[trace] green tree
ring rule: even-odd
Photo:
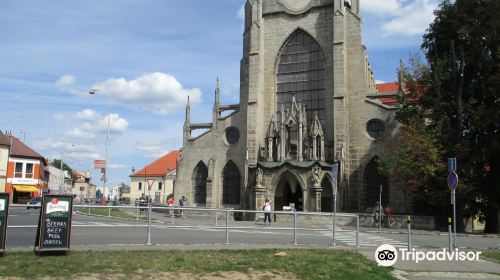
[[[54,159],[50,164],[50,165],[59,169],[61,168],[61,160],[59,159]],[[67,163],[63,161],[63,167],[62,169],[69,172],[69,174],[72,174],[72,169]]]
[[[459,194],[465,191],[466,196],[461,195],[463,206],[462,214],[471,215],[479,215],[487,220],[486,231],[495,231],[498,212],[500,208],[500,95],[500,46],[499,42],[500,20],[500,0],[458,0],[453,2],[445,0],[435,13],[436,17],[425,34],[422,46],[431,67],[432,87],[422,99],[421,104],[429,120],[438,133],[441,143],[444,147],[445,156],[456,156],[458,160],[458,173],[461,179]]]

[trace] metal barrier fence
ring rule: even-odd
[[[265,211],[244,210],[213,208],[173,207],[162,207],[149,205],[131,206],[122,205],[118,206],[84,205],[74,205],[74,210],[82,214],[104,217],[115,217],[116,213],[120,213],[122,218],[140,222],[129,226],[147,228],[146,245],[153,245],[151,234],[154,222],[156,226],[161,224],[163,228],[182,228],[223,230],[225,234],[225,244],[230,244],[231,231],[259,229],[264,228],[259,224]],[[343,232],[350,232],[355,234],[356,247],[360,246],[359,227],[359,218],[358,214],[338,213],[328,213],[285,211],[272,211],[273,221],[276,226],[265,227],[266,231],[291,232],[293,236],[292,244],[299,245],[299,232],[328,232],[331,239],[330,246],[336,246],[336,233]],[[27,205],[13,204],[9,206],[13,208],[27,207]],[[343,229],[337,230],[338,223],[342,225]],[[30,208],[39,208],[40,206],[29,205]],[[22,228],[23,226],[8,226]]]

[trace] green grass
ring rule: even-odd
[[[500,251],[496,250],[498,251],[492,251],[482,252],[482,256],[495,261],[500,263]]]
[[[74,251],[65,256],[48,256],[38,257],[32,252],[12,252],[0,259],[0,277],[24,277],[28,278],[52,276],[57,277],[74,278],[79,275],[91,273],[100,273],[100,278],[106,279],[106,275],[121,273],[124,277],[137,275],[138,271],[161,272],[187,272],[196,274],[211,273],[218,273],[226,271],[236,271],[245,273],[250,270],[293,273],[301,279],[394,279],[391,275],[392,268],[379,267],[358,253],[336,250],[313,250],[293,249],[289,250],[265,249],[263,250],[225,250],[203,251],[181,251],[177,250],[161,251]],[[289,255],[285,257],[275,257],[274,254],[280,251],[284,251]]]
[[[135,219],[137,215],[129,213],[119,209],[111,209],[111,217],[126,218]],[[105,208],[91,208],[90,210],[90,214],[93,215],[108,216],[109,214],[109,209]],[[88,208],[82,208],[81,211],[84,214],[89,214],[89,212]],[[140,215],[138,219],[145,219],[144,215]]]

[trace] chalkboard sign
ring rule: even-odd
[[[6,248],[8,217],[9,201],[9,193],[0,193],[0,256],[3,256],[5,252]]]
[[[35,248],[35,252],[52,251],[68,251],[70,248],[71,222],[72,218],[72,206],[73,197],[69,195],[43,195],[42,204],[38,226]]]

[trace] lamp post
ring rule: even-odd
[[[104,206],[106,203],[106,198],[105,194],[107,179],[108,181],[107,175],[108,155],[109,140],[110,130],[110,124],[111,112],[110,99],[108,95],[109,94],[103,93],[106,97],[108,107],[108,111],[107,132],[106,140],[105,155],[105,166],[104,170],[103,191],[103,196],[102,196],[104,200],[100,200]],[[94,95],[100,90],[94,89],[89,90],[89,94]]]

